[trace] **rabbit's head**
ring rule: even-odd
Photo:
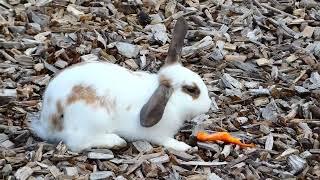
[[[180,60],[184,39],[187,32],[187,23],[182,17],[177,20],[174,30],[173,37],[168,52],[165,64],[158,73],[159,81],[159,85],[142,109],[140,113],[140,124],[145,127],[151,127],[158,123],[162,118],[166,108],[174,108],[177,113],[175,118],[183,119],[186,118],[191,118],[197,115],[207,112],[210,108],[211,100],[208,94],[208,90],[205,84],[199,75],[192,71],[182,65]]]

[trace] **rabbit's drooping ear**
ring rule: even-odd
[[[188,28],[188,26],[186,20],[182,17],[181,17],[177,19],[177,20],[174,28],[172,40],[169,47],[168,52],[166,59],[166,64],[172,64],[180,61],[182,49],[184,43],[184,39],[186,35]]]
[[[141,126],[145,127],[149,127],[153,126],[159,122],[162,117],[167,103],[171,95],[172,95],[173,89],[169,83],[160,83],[160,84],[152,95],[148,101],[142,108],[140,112],[140,122]]]
[[[145,127],[149,127],[153,126],[159,122],[162,117],[167,103],[173,91],[173,89],[168,81],[162,81],[148,101],[143,107],[140,112],[140,122],[141,126]],[[180,61],[182,48],[184,43],[184,39],[187,32],[187,24],[184,18],[182,17],[177,20],[174,28],[172,40],[169,47],[168,54],[166,60],[166,64],[169,65]]]

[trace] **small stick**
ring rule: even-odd
[[[286,15],[292,18],[296,19],[297,17],[285,12],[270,6],[265,4],[261,4],[258,0],[253,0],[254,3],[259,7],[263,7],[270,10],[281,14]]]
[[[295,118],[297,119],[293,119],[288,122],[291,123],[305,123],[316,124],[320,124],[320,119],[301,119]]]
[[[151,47],[148,47],[149,50],[159,53],[167,53],[167,50],[160,49],[156,49]]]
[[[18,61],[13,58],[13,57],[8,54],[3,50],[0,50],[0,52],[6,59],[11,61],[12,62],[17,63]]]
[[[307,71],[306,70],[302,70],[300,74],[293,82],[293,84],[297,83]]]

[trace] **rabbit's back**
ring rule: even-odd
[[[108,63],[88,63],[84,64],[76,65],[65,70],[52,79],[45,91],[41,116],[41,127],[36,129],[41,137],[47,139],[60,139],[72,134],[79,132],[79,136],[82,134],[93,133],[83,131],[104,131],[108,130],[112,131],[123,125],[123,123],[130,124],[132,123],[137,124],[138,115],[139,110],[144,104],[157,86],[157,76],[144,72],[136,72],[130,71],[120,66]],[[127,122],[129,120],[137,122]]]
[[[117,98],[122,98],[125,100],[132,101],[129,99],[135,100],[139,99],[139,95],[145,96],[144,93],[145,92],[153,91],[157,83],[156,79],[156,75],[143,72],[135,72],[114,64],[108,63],[91,63],[76,65],[65,70],[52,79],[47,88],[44,96],[50,96],[54,99],[65,99],[75,87],[89,87],[94,90],[97,96],[102,95],[117,96]],[[51,97],[44,97],[47,98]]]

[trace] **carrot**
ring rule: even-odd
[[[217,140],[229,143],[231,143],[239,145],[241,147],[255,147],[255,145],[253,144],[246,144],[241,142],[240,139],[232,136],[227,132],[219,132],[211,134],[209,134],[205,132],[201,131],[202,132],[198,132],[197,137],[198,140],[201,141],[217,141]]]

